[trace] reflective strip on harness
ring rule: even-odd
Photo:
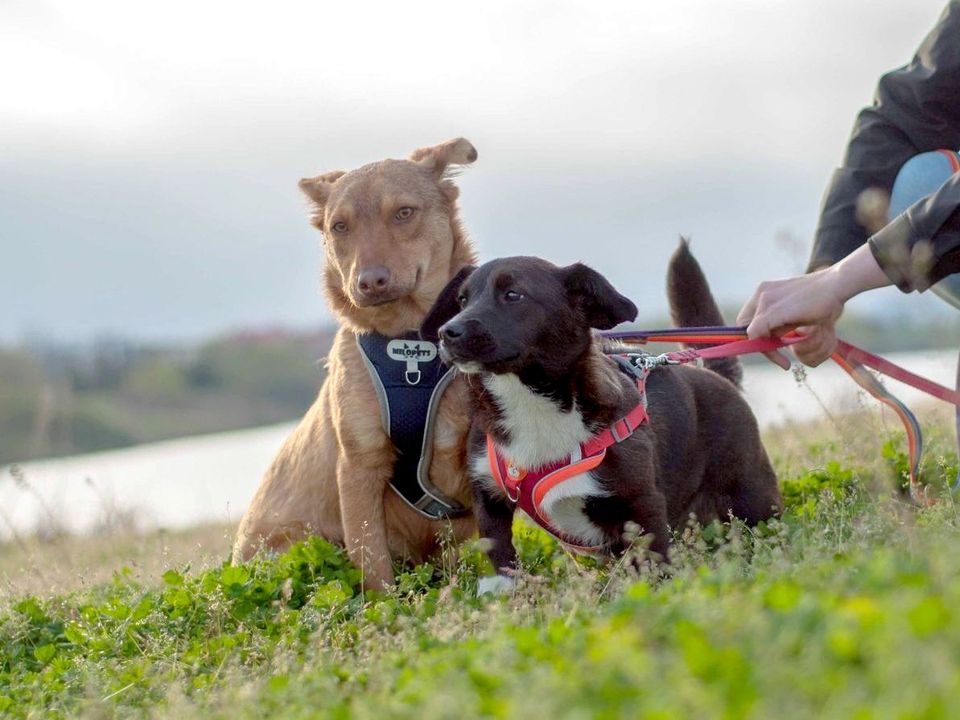
[[[570,537],[554,526],[549,516],[543,508],[542,503],[547,493],[565,481],[594,469],[601,464],[605,457],[606,449],[601,450],[599,454],[573,462],[565,460],[538,471],[522,471],[516,474],[497,451],[492,437],[487,435],[487,449],[488,461],[492,476],[511,502],[518,506],[534,521],[564,545],[577,552],[586,553],[596,552],[602,549],[603,545],[586,545]]]

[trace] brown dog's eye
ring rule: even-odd
[[[510,303],[514,303],[520,301],[524,297],[522,293],[514,290],[510,290],[505,292],[503,296],[504,301]]]
[[[400,221],[404,221],[409,220],[413,216],[414,212],[414,208],[410,207],[401,207],[395,214],[395,220]]]
[[[344,233],[347,231],[347,227],[346,223],[342,221],[338,221],[332,225],[332,230],[337,233]]]

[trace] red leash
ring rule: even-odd
[[[839,339],[837,350],[834,355],[838,355],[850,362],[869,367],[884,375],[904,383],[938,399],[956,406],[960,406],[960,392],[950,389],[928,379],[913,373],[883,358],[844,341]]]
[[[916,418],[906,405],[891,394],[867,368],[908,385],[944,402],[960,407],[960,393],[911,372],[892,362],[839,339],[836,352],[830,357],[865,390],[897,413],[905,428],[908,440],[910,464],[910,496],[918,503],[927,505],[932,503],[919,483],[919,463],[922,452],[922,433]],[[748,339],[744,327],[698,327],[650,331],[614,332],[602,333],[607,338],[629,344],[645,344],[649,342],[672,342],[710,346],[703,348],[691,348],[649,357],[648,365],[677,364],[757,353],[767,353],[787,347],[804,339],[794,332],[781,337]],[[789,369],[790,363],[787,357],[779,356]]]

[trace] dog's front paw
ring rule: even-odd
[[[504,595],[512,593],[515,587],[516,582],[514,578],[500,574],[483,577],[478,580],[477,596],[490,595]]]

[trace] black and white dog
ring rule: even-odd
[[[651,535],[650,550],[666,560],[671,528],[682,526],[692,514],[702,523],[734,516],[752,524],[777,514],[783,508],[779,490],[750,408],[739,393],[740,365],[733,359],[708,361],[705,368],[675,365],[655,368],[640,382],[610,355],[618,352],[593,331],[635,319],[636,307],[597,272],[581,264],[559,268],[539,258],[514,256],[462,271],[443,291],[421,330],[424,337],[439,337],[442,357],[470,377],[474,407],[469,456],[480,534],[492,542],[489,555],[500,576],[482,580],[481,592],[508,586],[517,562],[512,542],[512,522],[516,506],[574,548],[613,553],[623,550],[625,525],[632,522]],[[723,324],[702,271],[683,242],[669,263],[668,294],[675,323],[686,326]]]

